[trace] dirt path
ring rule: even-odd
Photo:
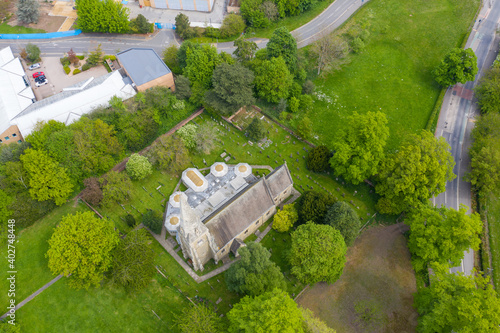
[[[417,321],[417,314],[413,307],[413,295],[416,291],[416,282],[414,272],[410,263],[410,257],[403,234],[407,228],[403,223],[384,227],[380,226],[369,228],[357,239],[353,247],[348,250],[347,261],[342,277],[332,285],[321,283],[305,291],[297,300],[300,305],[310,309],[318,316],[339,333],[346,332],[415,332]],[[360,314],[361,308],[368,309],[365,313],[364,320]]]

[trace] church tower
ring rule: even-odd
[[[217,264],[218,259],[215,256],[217,252],[217,248],[214,240],[208,229],[201,221],[199,217],[187,201],[187,197],[185,194],[181,194],[180,199],[180,214],[179,231],[177,235],[178,240],[181,245],[183,256],[192,260],[194,269],[203,271],[203,265],[213,257]]]

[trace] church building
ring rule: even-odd
[[[236,165],[228,165],[222,162],[217,162],[211,166],[210,171],[207,175],[203,175],[198,169],[190,168],[184,171],[181,179],[188,189],[183,192],[175,192],[171,195],[167,205],[164,224],[168,232],[175,237],[181,247],[184,257],[191,259],[193,266],[195,270],[203,270],[204,266],[210,259],[214,259],[216,263],[231,252],[237,257],[239,248],[246,245],[242,242],[256,230],[276,212],[276,207],[292,193],[293,181],[286,163],[273,170],[269,175],[259,178],[253,175],[251,166],[246,163],[240,163]]]

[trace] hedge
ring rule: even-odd
[[[86,64],[83,65],[81,69],[83,71],[85,71],[91,68],[91,65],[86,63]]]
[[[71,70],[69,67],[70,66],[64,66],[63,68],[66,74],[69,74]]]
[[[74,69],[72,74],[74,75],[79,73],[82,71],[78,68],[77,68],[75,69]]]

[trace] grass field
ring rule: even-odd
[[[190,303],[186,296],[192,299],[198,295],[214,305],[220,297],[222,301],[217,305],[218,313],[225,314],[240,297],[227,291],[223,274],[197,285],[181,267],[157,242],[153,241],[155,251],[157,255],[156,262],[168,279],[158,274],[145,290],[131,294],[121,287],[112,286],[105,282],[100,288],[92,288],[87,291],[70,289],[64,278],[38,296],[32,301],[17,311],[17,318],[26,332],[94,332],[98,331],[117,332],[138,332],[161,331],[175,332],[174,319]],[[225,151],[233,158],[228,163],[247,162],[251,164],[268,164],[275,167],[286,161],[292,173],[297,188],[300,192],[311,186],[320,191],[330,191],[340,199],[344,193],[346,201],[350,201],[366,222],[375,211],[373,194],[367,185],[354,186],[344,185],[329,175],[309,173],[305,167],[306,150],[311,148],[292,137],[285,131],[271,122],[265,124],[269,131],[269,138],[273,143],[262,150],[256,144],[250,145],[243,133],[218,120],[212,120],[210,115],[204,114],[193,121],[198,125],[207,122],[221,133],[219,147],[208,156],[192,155],[192,165],[204,168],[203,158],[209,165],[222,159],[219,155]],[[17,303],[54,278],[47,267],[48,260],[45,256],[53,229],[64,215],[88,208],[82,203],[76,205],[71,201],[55,210],[18,235],[17,252]],[[177,175],[156,171],[145,180],[133,182],[130,200],[123,203],[125,210],[118,204],[106,209],[97,208],[101,214],[108,216],[123,234],[131,230],[121,219],[129,211],[138,218],[147,208],[163,211],[163,202],[173,191],[179,179]],[[261,242],[272,251],[272,258],[281,268],[285,275],[289,292],[292,296],[298,294],[303,286],[289,274],[290,268],[286,260],[286,254],[290,241],[290,234],[271,231]],[[6,295],[0,295],[0,306],[6,307],[8,300]],[[393,217],[381,217],[376,219],[388,223],[393,223]],[[4,291],[7,287],[4,272],[0,284]],[[254,173],[262,175],[269,172],[255,169]]]
[[[40,29],[35,29],[27,27],[19,26],[11,26],[6,23],[1,23],[0,26],[0,34],[17,34],[38,33],[44,33],[47,31]]]
[[[489,232],[490,247],[492,263],[492,273],[493,281],[497,289],[497,291],[500,286],[500,200],[498,199],[499,195],[495,195],[490,197],[487,201],[487,213]]]
[[[319,137],[316,141],[330,145],[339,130],[343,128],[346,118],[353,112],[381,111],[387,114],[390,131],[389,148],[394,149],[405,136],[425,128],[431,112],[437,99],[440,89],[434,81],[431,71],[451,48],[460,46],[479,5],[479,0],[416,0],[412,1],[392,0],[371,0],[356,13],[347,24],[360,24],[369,26],[370,35],[365,49],[361,53],[349,55],[350,63],[345,65],[343,69],[324,78],[315,78],[317,96],[313,110],[308,113],[314,124],[314,133]],[[301,118],[305,114],[299,114],[297,118]]]

